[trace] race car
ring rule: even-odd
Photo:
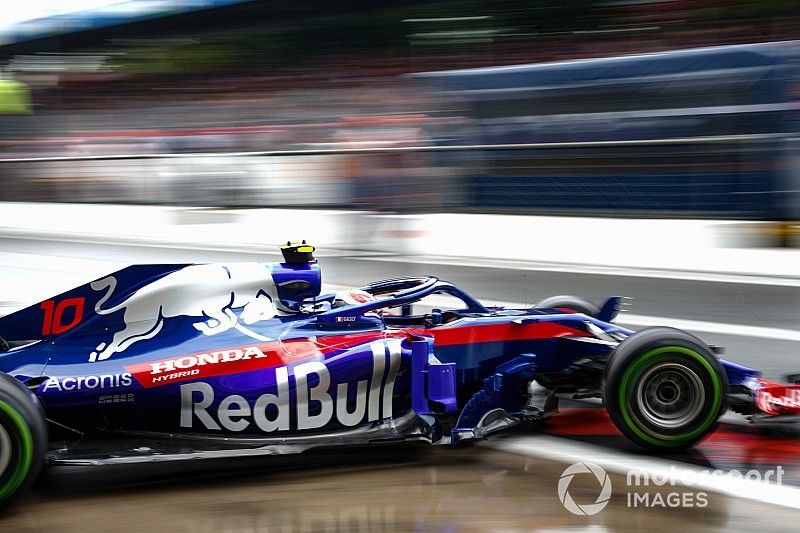
[[[800,387],[765,382],[754,369],[717,358],[714,348],[688,333],[663,326],[634,332],[613,323],[622,299],[612,296],[599,308],[577,297],[554,296],[529,309],[486,306],[451,283],[432,277],[387,279],[349,290],[321,294],[322,273],[310,245],[286,243],[283,263],[168,264],[130,266],[0,319],[0,504],[7,504],[30,485],[44,465],[96,465],[251,455],[297,453],[313,447],[421,440],[434,444],[457,444],[528,422],[539,422],[557,413],[559,398],[601,398],[616,427],[633,442],[655,450],[686,449],[713,431],[727,407],[757,417],[797,413]]]

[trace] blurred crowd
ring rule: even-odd
[[[45,41],[40,45],[6,46],[1,76],[20,85],[0,89],[0,156],[1,200],[162,202],[198,205],[279,205],[358,206],[392,210],[464,207],[464,168],[473,173],[487,164],[484,157],[423,152],[325,153],[338,150],[441,146],[475,143],[475,115],[471,106],[424,86],[410,73],[622,55],[713,45],[796,39],[800,18],[791,1],[725,2],[712,6],[695,0],[627,1],[495,2],[400,3],[394,8],[334,12],[318,11],[300,18],[283,19],[277,31],[274,20],[241,20],[248,12],[221,11],[214,23],[189,30],[161,26],[148,32],[148,22],[123,30],[109,29],[93,42]],[[22,158],[85,157],[129,155],[123,160],[9,161]],[[222,154],[263,151],[296,153],[261,158],[245,155],[224,158]],[[157,155],[206,153],[203,158],[161,158]]]

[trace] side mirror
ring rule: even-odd
[[[443,320],[442,313],[442,309],[434,309],[426,316],[426,327],[434,327],[442,324]]]

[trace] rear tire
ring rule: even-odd
[[[688,333],[673,328],[656,327],[639,331],[623,341],[612,353],[605,369],[602,388],[605,405],[614,424],[628,438],[641,446],[662,451],[686,449],[717,429],[719,417],[725,412],[729,385],[725,371],[710,349],[699,339]]]
[[[546,298],[535,305],[536,308],[552,308],[569,312],[581,313],[593,317],[597,315],[600,310],[598,306],[579,297],[568,295],[559,295]]]
[[[38,475],[43,465],[47,442],[47,429],[41,407],[36,397],[17,380],[10,376],[0,373],[0,509],[4,508],[29,487]]]

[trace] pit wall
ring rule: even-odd
[[[372,252],[520,261],[614,267],[793,277],[800,277],[800,249],[770,247],[778,242],[775,224],[736,221],[603,218],[464,214],[443,213],[416,215],[397,215],[314,209],[223,209],[92,204],[0,203],[0,232],[4,234],[61,236],[66,239],[234,249],[274,250],[275,246],[289,239],[306,239],[322,249],[362,250]],[[797,237],[790,237],[782,243],[797,246]]]

